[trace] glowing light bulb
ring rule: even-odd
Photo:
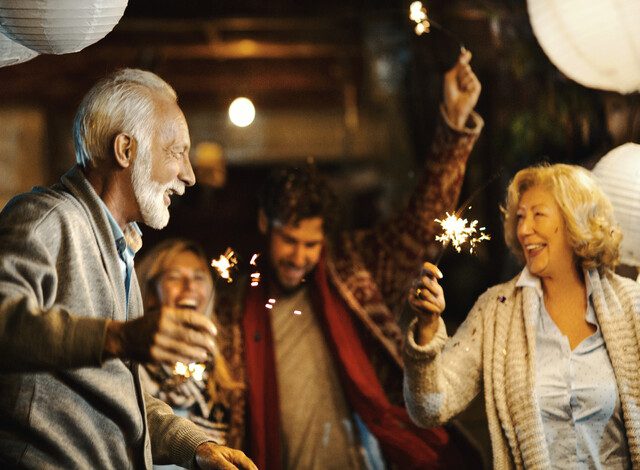
[[[234,100],[229,107],[229,118],[233,124],[239,127],[245,127],[251,124],[255,117],[255,108],[252,102],[248,98],[240,97]]]

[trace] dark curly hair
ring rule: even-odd
[[[270,225],[275,221],[285,224],[296,224],[305,219],[315,217],[322,217],[324,232],[329,233],[334,231],[337,217],[336,197],[324,178],[313,164],[308,164],[303,166],[278,168],[270,172],[259,193],[259,208],[264,211]]]

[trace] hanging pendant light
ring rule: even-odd
[[[76,52],[98,41],[108,34],[120,20],[127,5],[127,0],[0,0],[0,31],[15,41],[39,53],[60,54]]]
[[[528,0],[527,5],[533,31],[542,48],[553,64],[566,76],[587,87],[626,93],[640,91],[640,0]]]
[[[25,62],[37,56],[39,53],[23,46],[0,33],[0,67],[3,67]]]

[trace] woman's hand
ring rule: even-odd
[[[418,321],[415,333],[415,340],[418,345],[424,345],[430,342],[437,330],[438,326],[438,320],[445,308],[446,304],[443,290],[437,281],[443,277],[438,267],[428,262],[424,262],[420,276],[413,284],[408,297],[409,304],[417,315]]]
[[[467,49],[461,52],[458,60],[452,69],[447,72],[444,77],[443,96],[445,111],[449,120],[458,129],[463,129],[468,119],[471,112],[477,103],[481,89],[481,85],[477,77],[469,65],[471,58],[471,54]]]

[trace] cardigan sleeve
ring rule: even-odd
[[[187,419],[176,416],[170,406],[164,402],[144,392],[145,403],[153,460],[154,464],[176,464],[186,468],[195,468],[195,450],[201,444],[208,441],[214,442],[212,438],[202,431],[193,423]]]
[[[403,353],[405,366],[404,379],[404,396],[410,416],[416,424],[426,427],[444,423],[465,409],[471,401],[481,391],[482,368],[483,317],[482,311],[485,298],[484,294],[475,304],[464,323],[460,326],[453,337],[448,338],[444,322],[440,317],[437,332],[431,342],[419,347],[413,339],[417,320],[413,320],[409,327]]]
[[[60,213],[40,199],[24,198],[11,201],[0,217],[0,372],[20,372],[100,365],[106,329],[106,319],[78,316],[56,301],[62,283],[58,276],[61,266],[69,267],[69,263],[63,264],[60,254],[63,238]]]

